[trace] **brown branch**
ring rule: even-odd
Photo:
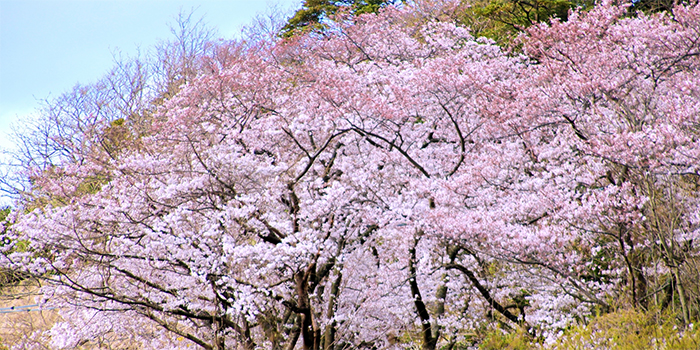
[[[496,310],[509,320],[520,325],[524,323],[524,319],[520,319],[514,315],[499,303],[492,297],[490,293],[479,281],[476,277],[470,270],[463,266],[458,264],[451,263],[445,266],[445,268],[450,269],[454,269],[458,270],[464,274],[467,278],[474,286],[480,293],[490,306]]]
[[[380,140],[387,144],[391,147],[396,149],[400,153],[417,169],[422,173],[425,177],[430,178],[430,174],[415,160],[404,150],[393,142],[379,135],[363,130],[358,127],[353,127],[353,130],[362,136],[370,136]],[[368,142],[372,142],[368,137],[367,140]]]

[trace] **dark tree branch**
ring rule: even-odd
[[[504,307],[493,298],[490,293],[479,281],[476,277],[470,270],[463,266],[458,264],[451,263],[445,266],[448,269],[455,269],[463,273],[472,284],[479,292],[486,301],[492,307],[500,313],[509,320],[520,325],[524,324],[524,320],[519,318],[511,313],[508,309]]]

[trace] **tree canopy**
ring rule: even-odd
[[[566,21],[571,10],[581,11],[590,9],[594,2],[589,0],[580,1],[562,0],[479,0],[472,2],[464,2],[458,16],[462,23],[471,29],[473,35],[488,37],[501,44],[510,44],[519,33],[523,33],[528,27],[542,23],[546,23],[553,19]]]
[[[700,6],[678,6],[670,13],[628,15],[628,5],[599,4],[587,11],[571,11],[565,20],[532,24],[521,39],[522,53],[511,53],[487,38],[477,38],[457,20],[429,15],[424,11],[451,12],[460,4],[445,2],[430,8],[411,3],[335,22],[323,35],[300,33],[289,40],[256,43],[224,42],[195,54],[182,85],[153,96],[153,104],[125,117],[97,119],[90,126],[58,124],[68,109],[57,109],[50,122],[67,137],[49,139],[59,157],[43,148],[42,161],[27,162],[24,171],[29,188],[4,233],[0,266],[42,280],[42,306],[58,308],[63,319],[49,332],[54,348],[71,348],[128,336],[132,345],[144,349],[393,349],[459,349],[488,342],[487,330],[522,335],[536,343],[550,344],[578,322],[619,309],[673,313],[683,328],[700,318],[699,241],[700,229]],[[305,7],[333,3],[306,1]]]
[[[322,27],[323,20],[335,15],[338,11],[344,9],[348,10],[355,15],[360,15],[366,13],[377,13],[379,9],[406,0],[309,0],[304,0],[300,9],[288,20],[286,25],[282,29],[283,36],[290,36],[300,31]]]

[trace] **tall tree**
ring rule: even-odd
[[[532,26],[523,47],[524,55],[510,56],[488,40],[476,40],[464,26],[446,20],[417,22],[419,7],[393,8],[339,23],[322,36],[311,34],[258,46],[234,43],[200,58],[212,69],[197,74],[162,103],[136,146],[123,149],[107,163],[100,156],[66,160],[32,173],[32,186],[52,198],[65,198],[16,211],[4,242],[27,242],[26,250],[4,245],[0,265],[43,279],[45,304],[59,308],[64,317],[52,334],[57,345],[71,348],[92,340],[126,335],[142,348],[226,348],[321,349],[415,347],[432,350],[473,339],[473,331],[490,327],[518,329],[552,338],[576,319],[617,307],[678,309],[685,322],[697,321],[700,292],[693,272],[698,263],[700,126],[700,7],[677,7],[672,18],[662,15],[627,17],[626,7],[604,4],[587,12],[572,12],[567,21]],[[97,173],[106,177],[88,191],[80,189]],[[120,135],[118,122],[105,135]]]
[[[304,0],[301,9],[297,10],[282,29],[282,35],[286,37],[308,30],[321,29],[323,26],[323,20],[335,15],[340,9],[346,9],[356,16],[365,13],[376,13],[380,8],[400,2],[404,2],[406,0],[308,0]]]
[[[477,0],[473,1],[463,1],[456,17],[472,30],[473,35],[487,37],[502,45],[512,45],[514,40],[520,33],[524,33],[531,26],[542,23],[547,23],[553,20],[566,21],[570,11],[575,10],[579,11],[592,9],[594,1],[586,0]]]

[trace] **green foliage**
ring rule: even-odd
[[[132,136],[126,121],[123,117],[110,122],[108,126],[104,129],[101,140],[102,148],[108,153],[110,157],[115,158],[119,152],[133,144],[135,140]]]
[[[622,310],[596,317],[586,326],[582,325],[569,329],[552,348],[562,350],[597,349],[622,350],[654,349],[663,350],[679,350],[700,349],[700,331],[695,327],[684,328],[679,320],[668,313],[650,311],[646,313],[634,310]]]
[[[509,44],[523,30],[538,23],[547,22],[554,18],[564,21],[567,20],[569,11],[575,8],[587,9],[592,7],[593,1],[587,0],[469,0],[464,2],[461,16],[461,22],[470,27],[475,37],[486,37],[494,40],[500,44]]]
[[[11,208],[9,207],[2,207],[4,208],[0,209],[0,222],[4,222],[7,218],[11,211]]]
[[[0,288],[20,281],[24,279],[25,275],[9,269],[4,268],[0,268]],[[4,236],[0,240],[0,247],[6,247],[15,243],[9,251],[3,252],[3,254],[8,254],[12,252],[25,252],[28,250],[29,242],[25,240],[14,241]],[[0,233],[5,234],[8,227],[13,224],[7,219],[13,209],[10,207],[3,207],[0,211],[0,223],[2,226],[2,230]],[[0,338],[0,350],[4,349],[1,344],[2,340]]]
[[[287,23],[283,28],[281,33],[283,37],[291,37],[297,33],[312,30],[323,30],[323,20],[337,13],[340,9],[345,8],[355,15],[367,13],[375,13],[381,8],[399,2],[395,0],[304,0],[302,6]]]
[[[664,11],[671,12],[676,5],[680,5],[693,6],[698,4],[698,0],[636,0],[632,2],[632,6],[630,10],[630,14],[635,14],[640,11],[647,13],[661,12]]]
[[[486,334],[485,338],[481,342],[479,346],[479,350],[532,350],[540,348],[539,344],[534,340],[530,334],[521,329],[514,332],[504,333],[500,330],[496,329]]]
[[[12,209],[9,207],[5,207],[1,209],[0,210],[0,225],[2,225],[2,230],[0,230],[0,233],[5,234],[7,230],[7,227],[12,224],[7,220],[9,215],[10,214]],[[0,242],[0,247],[5,246],[10,243],[6,238],[3,238]]]

